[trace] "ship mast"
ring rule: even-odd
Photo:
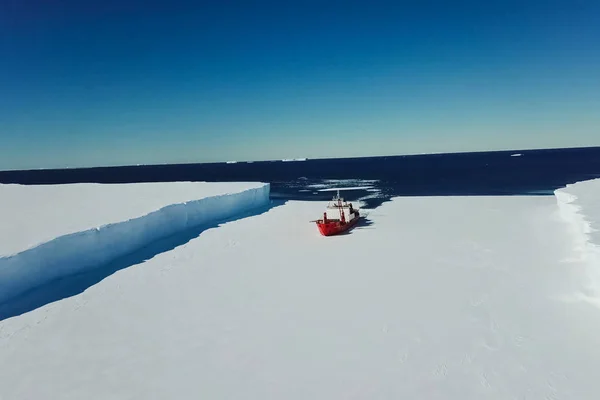
[[[342,224],[345,223],[345,219],[344,208],[342,203],[342,199],[339,194],[339,190],[337,190],[337,198],[338,206],[340,214],[340,219]]]

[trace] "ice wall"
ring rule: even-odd
[[[595,179],[591,180],[578,182],[557,190],[555,192],[561,216],[567,223],[574,241],[575,249],[581,260],[595,264],[600,268],[600,179]]]
[[[169,205],[140,217],[58,237],[38,246],[8,257],[0,258],[0,303],[42,284],[61,277],[81,272],[101,265],[143,247],[156,240],[195,227],[220,221],[259,207],[269,204],[270,184],[265,184],[261,186],[236,193],[213,196],[191,201]]]

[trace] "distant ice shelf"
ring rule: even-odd
[[[355,186],[353,187],[341,187],[325,188],[317,190],[320,192],[329,192],[349,190],[368,190],[373,189],[373,186]]]
[[[308,159],[306,158],[294,158],[290,159],[283,159],[280,161],[285,162],[292,162],[305,161]]]
[[[250,210],[268,205],[271,185],[262,183],[170,183],[111,185],[86,184],[43,186],[0,185],[0,219],[2,223],[0,230],[0,303],[49,281],[93,268],[136,250],[154,241],[188,229],[226,219]]]

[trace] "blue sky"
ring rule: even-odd
[[[138,164],[356,156],[600,145],[600,3],[596,1],[493,2],[403,1],[226,1],[202,2],[107,0],[101,2],[8,0],[0,2],[0,169],[38,168]]]

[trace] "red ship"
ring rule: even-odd
[[[330,236],[338,234],[348,230],[357,223],[360,217],[359,209],[354,209],[352,203],[348,204],[344,199],[339,196],[339,190],[337,194],[328,205],[326,210],[323,215],[323,218],[315,221],[320,232],[324,236]]]

